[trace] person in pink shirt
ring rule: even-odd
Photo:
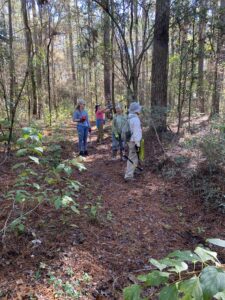
[[[105,116],[105,112],[109,111],[108,110],[107,108],[103,109],[101,106],[101,104],[97,104],[95,107],[96,123],[97,128],[98,130],[97,143],[101,143],[103,141],[104,131]]]

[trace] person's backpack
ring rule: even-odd
[[[129,142],[131,138],[132,132],[131,134],[130,121],[131,118],[129,117],[128,116],[123,126],[121,134],[121,137],[124,142]]]

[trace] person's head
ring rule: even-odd
[[[84,100],[80,98],[80,99],[77,100],[77,109],[80,110],[84,110],[85,104],[86,104]]]
[[[116,110],[117,115],[118,114],[121,114],[122,112],[122,108],[120,104],[117,104],[115,108]]]
[[[137,114],[139,115],[142,109],[142,108],[138,102],[132,102],[129,107],[129,113]]]
[[[95,107],[95,112],[96,112],[101,109],[101,104],[96,104]]]

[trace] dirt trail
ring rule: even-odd
[[[92,278],[91,284],[82,288],[87,291],[79,299],[121,299],[121,291],[123,287],[133,281],[133,276],[146,269],[150,268],[148,261],[150,257],[161,258],[176,249],[193,249],[207,237],[217,237],[219,232],[223,229],[223,217],[214,211],[207,212],[198,198],[194,196],[184,182],[178,180],[166,181],[158,174],[154,174],[146,167],[142,175],[134,182],[124,183],[123,176],[126,163],[118,161],[111,161],[110,138],[108,137],[102,145],[96,145],[94,140],[89,150],[90,154],[85,162],[87,171],[81,173],[75,172],[74,177],[84,185],[78,199],[81,207],[85,205],[96,207],[98,202],[101,206],[97,210],[97,217],[93,221],[83,213],[78,217],[68,217],[64,224],[58,222],[60,214],[46,207],[35,216],[33,220],[34,224],[38,222],[41,213],[45,214],[45,220],[49,226],[38,228],[38,237],[43,241],[41,246],[35,250],[30,245],[31,237],[21,238],[21,242],[10,246],[8,250],[2,252],[0,275],[0,290],[4,290],[8,284],[12,290],[5,299],[31,299],[26,295],[33,293],[37,299],[55,299],[53,285],[49,284],[47,274],[51,269],[59,278],[66,278],[65,269],[72,268],[76,278],[87,272]],[[41,276],[35,279],[34,269],[37,269],[41,262],[47,266],[40,271]],[[64,156],[71,155],[73,143],[68,143],[65,147]],[[62,296],[57,299],[67,299]],[[26,240],[28,245],[23,245]]]

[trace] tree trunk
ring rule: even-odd
[[[199,35],[198,39],[199,39],[198,60],[198,78],[197,95],[199,102],[199,109],[201,113],[205,113],[205,103],[204,82],[204,63],[205,49],[204,51],[205,41],[206,21],[206,17],[207,9],[205,8],[206,2],[206,0],[199,0],[199,5],[200,9],[199,16]]]
[[[220,21],[218,31],[217,42],[216,57],[215,62],[214,81],[214,85],[212,98],[211,117],[212,117],[219,114],[220,106],[220,95],[222,91],[224,70],[222,65],[225,55],[225,42],[225,0],[221,0],[220,2],[219,17]]]
[[[23,18],[24,25],[25,29],[26,47],[27,55],[29,63],[29,75],[31,82],[32,97],[33,107],[33,115],[37,116],[38,111],[38,107],[37,94],[36,87],[35,74],[33,64],[33,45],[31,31],[29,26],[27,10],[27,0],[21,0],[21,6]]]
[[[103,17],[104,37],[104,90],[105,104],[108,105],[111,103],[111,64],[110,45],[110,18],[106,12],[103,12]],[[104,4],[109,10],[109,0],[104,0]]]
[[[156,12],[154,34],[153,46],[152,69],[151,95],[151,103],[154,122],[157,118],[157,124],[155,124],[158,130],[162,131],[166,131],[166,120],[167,98],[168,70],[168,54],[169,32],[169,20],[170,4],[170,0],[156,0]]]
[[[71,18],[71,10],[70,3],[68,3],[68,18],[69,36],[69,40],[70,58],[71,65],[72,77],[72,95],[74,106],[76,105],[77,101],[77,87],[76,75],[75,66],[74,55],[73,38],[73,34]]]
[[[15,90],[15,65],[14,61],[13,44],[13,36],[12,17],[12,9],[11,0],[8,0],[8,8],[9,34],[9,66],[10,84],[9,92],[10,98],[10,118],[12,118],[14,104]]]

